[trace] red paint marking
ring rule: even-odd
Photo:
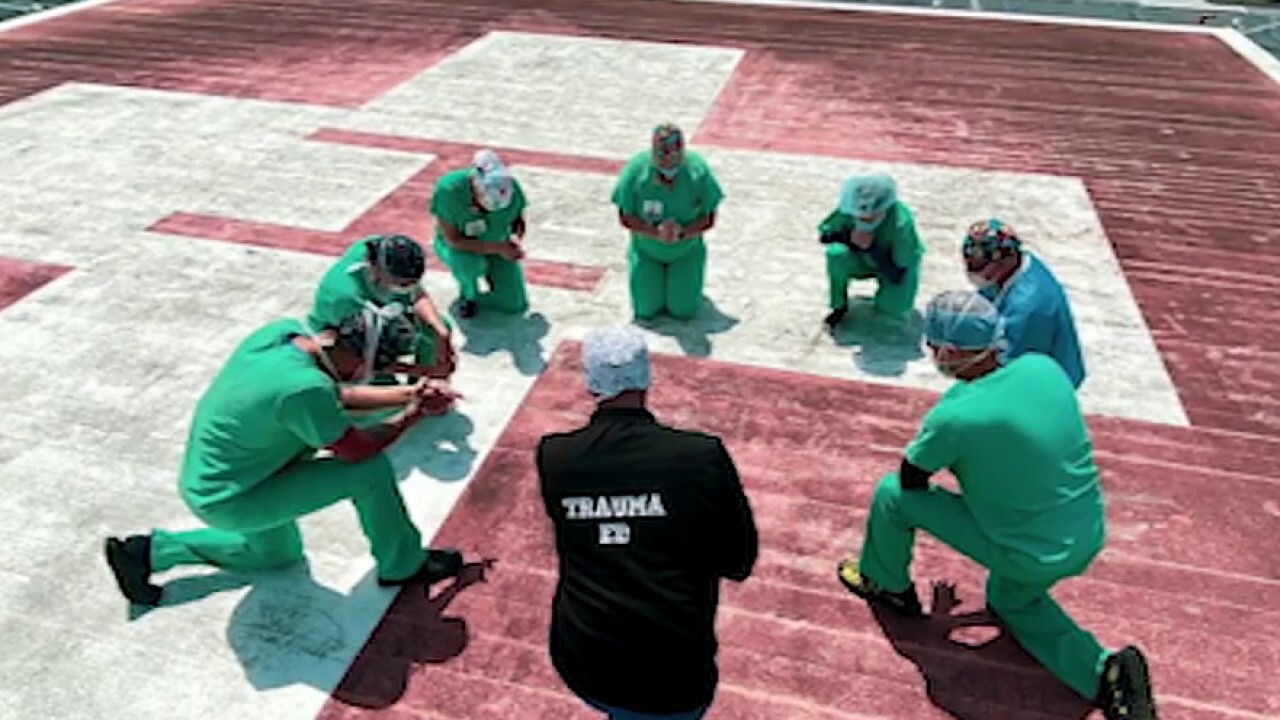
[[[430,154],[437,156],[429,165],[380,201],[341,232],[318,231],[189,213],[176,213],[162,219],[150,227],[151,231],[327,255],[340,255],[356,238],[387,232],[406,232],[421,238],[434,267],[442,267],[431,246],[435,228],[429,213],[430,196],[436,182],[445,172],[468,164],[480,146],[323,128],[307,138],[317,141]],[[605,273],[604,267],[530,259],[525,260],[526,281],[534,285],[589,292],[595,290]],[[622,162],[594,158],[498,148],[498,152],[509,163],[575,171],[614,174],[621,170]],[[539,238],[531,235],[527,243],[535,254]]]
[[[61,266],[26,262],[10,258],[0,257],[0,310],[12,305],[39,288],[68,272],[72,268]]]
[[[1150,288],[1149,275],[1129,278],[1149,325],[1187,318],[1185,282],[1276,261],[1280,252],[1271,211],[1280,201],[1280,89],[1215,37],[989,20],[663,2],[580,3],[575,0],[497,0],[476,5],[430,0],[388,0],[373,7],[323,0],[291,5],[268,0],[210,3],[193,0],[123,0],[0,35],[0,103],[72,80],[355,107],[371,101],[489,31],[507,30],[743,48],[748,53],[694,139],[722,146],[1068,175],[1085,179],[1124,268],[1148,248],[1169,246],[1210,251],[1161,274],[1179,289]],[[1164,337],[1157,337],[1191,419],[1197,425],[1265,435],[1280,433],[1280,413],[1265,400],[1277,395],[1236,385],[1234,372],[1211,358],[1232,355],[1253,377],[1272,360],[1240,352],[1254,347],[1233,325],[1267,326],[1280,304],[1274,296],[1246,306],[1216,295],[1197,303],[1190,315],[1212,330],[1196,337],[1210,357],[1188,356]],[[585,285],[549,270],[538,282]]]
[[[947,641],[959,623],[881,623],[834,581],[834,562],[858,545],[874,484],[894,463],[936,394],[669,356],[655,358],[654,410],[665,421],[720,434],[731,449],[749,491],[762,535],[762,554],[754,577],[741,586],[726,583],[720,618],[722,687],[713,718],[842,718],[851,713],[903,719],[958,717],[1079,718],[1087,708],[1004,635],[976,649]],[[1280,610],[1280,591],[1269,581],[1275,564],[1265,542],[1274,521],[1261,507],[1280,502],[1280,487],[1265,474],[1280,457],[1280,441],[1261,445],[1249,464],[1236,457],[1243,439],[1217,438],[1199,431],[1107,418],[1090,420],[1108,490],[1109,549],[1086,575],[1061,584],[1054,596],[1108,646],[1137,641],[1151,656],[1159,697],[1176,697],[1229,711],[1263,713],[1273,711],[1268,674],[1280,633],[1266,618]],[[447,644],[450,633],[435,630],[439,614],[416,593],[402,594],[319,717],[327,720],[369,718],[361,707],[436,714],[459,719],[492,717],[491,697],[455,697],[464,688],[498,683],[525,704],[508,717],[591,717],[564,688],[547,660],[545,646],[557,562],[530,458],[540,435],[584,423],[591,408],[581,386],[576,344],[562,344],[450,516],[435,542],[497,561],[485,582],[472,585],[452,599],[448,612],[467,621],[467,648],[444,662],[410,660],[417,644]],[[921,536],[914,571],[923,591],[934,577],[958,581],[962,614],[982,609],[985,576],[980,568],[927,536]],[[1226,716],[1173,702],[1165,714],[1204,720]],[[1213,639],[1225,634],[1250,641],[1225,645]],[[974,632],[989,640],[998,631],[989,626]],[[767,397],[748,390],[769,387]]]

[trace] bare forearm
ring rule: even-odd
[[[360,385],[341,388],[341,400],[344,406],[351,409],[374,409],[403,406],[412,399],[412,388],[408,386],[379,386]]]
[[[715,214],[702,217],[681,230],[681,238],[684,239],[701,235],[714,226],[715,220]]]
[[[448,336],[450,332],[442,316],[429,295],[424,293],[415,304],[414,309],[419,319],[434,330],[438,337]]]
[[[464,236],[457,227],[441,222],[444,238],[447,244],[459,251],[485,255],[496,254],[499,244],[486,242]]]
[[[629,230],[644,235],[652,237],[660,237],[661,234],[657,227],[635,216],[623,214],[620,219],[622,225]]]

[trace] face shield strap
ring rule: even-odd
[[[328,353],[328,351],[320,341],[317,335],[311,327],[307,320],[300,318],[300,321],[305,331],[311,340],[315,343],[319,350],[319,358],[322,364],[335,378],[340,380],[341,376]]]

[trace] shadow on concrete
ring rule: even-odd
[[[933,601],[930,616],[925,618],[907,618],[880,606],[871,606],[873,615],[896,652],[916,665],[926,684],[926,693],[933,704],[958,720],[989,720],[994,717],[1019,717],[1021,712],[1045,720],[1086,720],[1094,710],[1091,703],[1080,697],[1042,667],[1005,632],[996,618],[986,611],[952,614],[958,602],[953,585],[937,582],[933,588]],[[981,635],[986,639],[966,641],[966,636]]]
[[[536,311],[526,315],[516,315],[484,310],[471,318],[461,318],[458,314],[459,301],[455,300],[449,310],[456,323],[463,328],[467,340],[459,352],[481,357],[485,357],[497,352],[510,352],[515,369],[525,376],[536,376],[546,369],[547,363],[543,341],[550,331],[550,323],[542,313]]]
[[[434,595],[420,583],[403,587],[387,609],[392,590],[378,587],[371,572],[347,595],[316,583],[306,561],[279,570],[248,573],[219,572],[176,580],[166,584],[164,608],[196,601],[220,591],[252,586],[232,613],[225,637],[253,688],[262,691],[302,684],[332,695],[341,702],[371,708],[389,707],[401,698],[417,664],[446,662],[464,652],[470,637],[465,619],[445,614],[448,607],[463,590],[483,580],[496,561],[489,559],[466,564],[460,574]],[[135,607],[136,617],[152,609]]]
[[[636,320],[635,325],[657,334],[672,338],[677,342],[685,354],[694,357],[708,357],[712,351],[711,335],[724,333],[736,326],[739,322],[738,318],[727,315],[709,298],[704,296],[698,312],[692,319],[680,320],[664,315],[645,320]]]
[[[463,590],[484,581],[496,560],[486,559],[465,566],[457,578],[435,595],[410,587],[402,592],[332,694],[336,700],[357,707],[379,709],[394,705],[402,699],[418,665],[445,663],[460,655],[469,643],[469,631],[465,618],[445,614],[447,608]]]
[[[445,415],[425,417],[390,450],[393,455],[399,479],[403,480],[408,474],[406,470],[415,469],[432,478],[444,482],[453,482],[464,479],[470,475],[479,453],[471,444],[470,438],[475,429],[474,423],[469,416],[454,410]]]
[[[868,298],[855,298],[850,301],[848,314],[830,333],[836,346],[855,348],[852,359],[858,369],[870,375],[886,377],[901,376],[906,372],[909,363],[924,357],[922,341],[923,333],[923,319],[919,310],[913,309],[904,319],[894,319],[876,311]]]

